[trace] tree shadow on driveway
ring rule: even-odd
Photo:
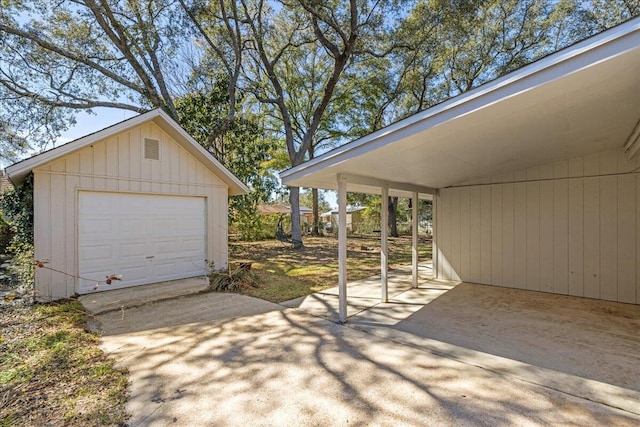
[[[98,316],[104,329],[103,348],[130,370],[132,383],[128,408],[132,415],[131,426],[168,424],[229,426],[238,425],[443,425],[586,424],[635,425],[640,418],[632,414],[529,383],[346,327],[293,309],[257,304],[254,299],[233,294],[204,294],[156,304],[143,313],[125,312],[133,328],[129,331],[110,325],[117,320],[117,312]]]

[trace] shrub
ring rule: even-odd
[[[229,231],[230,235],[237,235],[239,239],[243,241],[257,241],[273,239],[275,238],[276,230],[279,217],[278,215],[260,215],[253,218],[247,217],[234,221],[234,223],[230,225]],[[290,220],[288,214],[285,218],[283,226],[285,230],[290,229]]]
[[[34,258],[33,239],[33,175],[31,174],[26,179],[22,186],[7,190],[2,196],[0,208],[11,233],[11,240],[6,249],[6,253],[12,257],[12,262],[8,269],[8,273],[12,276],[10,282],[14,285],[21,285],[26,289],[32,289],[34,282],[33,276],[34,268],[33,262]]]
[[[34,249],[31,243],[14,242],[7,249],[8,253],[11,254],[12,260],[6,271],[9,276],[9,284],[13,287],[18,287],[22,285],[23,290],[33,290],[34,280],[34,273],[35,269],[34,262]]]
[[[0,254],[5,254],[7,251],[13,237],[13,232],[12,234],[11,228],[8,222],[4,218],[0,210]]]

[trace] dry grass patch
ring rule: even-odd
[[[289,245],[276,240],[257,242],[230,242],[231,262],[253,262],[252,271],[258,279],[255,287],[245,288],[239,292],[274,302],[280,302],[317,292],[338,285],[338,239],[333,237],[307,237],[304,241],[304,248],[294,249]],[[380,240],[374,237],[349,237],[347,244],[347,260],[348,280],[356,280],[380,274]],[[389,238],[389,264],[391,268],[409,265],[411,261],[411,237]],[[421,238],[419,249],[419,258],[423,260],[431,257],[431,243]],[[374,248],[369,251],[362,248]]]
[[[87,314],[78,301],[66,301],[57,303],[33,306],[16,303],[0,305],[0,415],[0,426],[81,425],[85,426],[124,425],[127,417],[124,406],[126,401],[127,372],[113,368],[113,361],[107,358],[99,348],[99,337],[84,330]]]

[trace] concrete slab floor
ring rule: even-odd
[[[348,319],[351,325],[367,329],[382,326],[466,348],[635,390],[640,392],[640,306],[482,285],[461,283],[433,299],[434,292],[430,282],[396,296],[389,304],[379,304]]]
[[[161,287],[118,291],[82,297],[90,309],[102,310],[93,323],[103,334],[103,348],[130,370],[132,382],[128,407],[133,416],[130,426],[168,425],[406,425],[640,425],[640,393],[637,386],[640,375],[640,307],[510,289],[430,280],[421,282],[419,289],[409,288],[406,271],[390,281],[390,302],[379,304],[379,277],[350,285],[350,319],[345,327],[315,316],[331,317],[337,294],[331,291],[291,303],[297,310],[236,294],[198,293],[182,295],[186,289],[174,284],[178,298],[157,300]],[[135,298],[126,296],[133,290],[141,293]]]
[[[436,354],[416,347],[405,345],[316,317],[296,309],[284,309],[274,304],[238,295],[209,293],[160,302],[141,315],[143,307],[131,308],[126,317],[135,331],[111,327],[113,312],[98,316],[105,327],[103,349],[130,371],[131,385],[127,408],[132,415],[130,426],[192,425],[197,426],[287,426],[298,425],[411,426],[434,425],[452,426],[541,425],[639,425],[640,415],[601,404]],[[182,323],[149,329],[162,323],[161,318],[181,316]],[[140,318],[151,318],[155,312],[157,318],[140,331]],[[181,313],[189,312],[199,321],[194,321]]]

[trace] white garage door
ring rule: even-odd
[[[122,281],[114,281],[111,285],[101,284],[97,290],[105,290],[139,285],[196,276],[205,274],[206,243],[205,198],[141,194],[130,194],[83,191],[79,193],[79,212],[78,249],[80,282],[79,293],[93,292],[97,280],[103,280],[110,274],[122,275]]]

